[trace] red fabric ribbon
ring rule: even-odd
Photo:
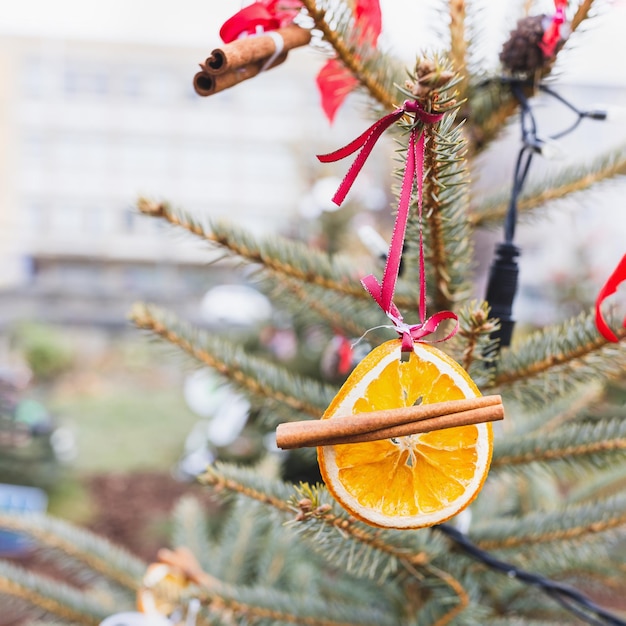
[[[318,74],[316,81],[320,93],[322,108],[328,119],[332,123],[337,112],[350,93],[358,86],[359,82],[343,64],[340,60],[335,58],[327,61]],[[379,36],[382,30],[382,15],[379,0],[355,0],[353,11],[357,33],[357,43],[362,46],[366,44],[372,48],[376,47]]]
[[[256,2],[251,5],[245,7],[230,18],[223,24],[220,30],[220,36],[225,43],[229,43],[236,40],[242,36],[253,35],[260,31],[274,30],[279,27],[279,22],[261,2]]]
[[[616,292],[620,284],[626,280],[626,254],[625,254],[599,293],[596,301],[595,308],[596,326],[601,335],[608,341],[613,342],[619,342],[619,339],[605,321],[601,311],[601,305],[605,299]],[[622,325],[626,328],[626,317]]]
[[[326,163],[342,159],[360,150],[356,158],[333,197],[333,201],[338,205],[342,203],[377,141],[385,130],[407,113],[413,113],[416,121],[411,129],[397,215],[381,283],[371,274],[362,280],[363,286],[391,320],[402,338],[402,352],[410,352],[413,348],[413,343],[434,332],[445,319],[457,319],[456,315],[449,311],[441,311],[426,320],[426,291],[422,227],[420,227],[419,244],[419,264],[420,298],[419,307],[420,323],[415,325],[406,324],[393,300],[400,264],[414,183],[417,182],[418,215],[421,223],[425,136],[417,122],[424,124],[432,124],[442,119],[443,115],[425,112],[416,101],[405,101],[403,105],[379,120],[349,144],[331,153],[317,156],[320,161]],[[448,339],[456,333],[456,325],[452,332],[441,341]]]
[[[565,10],[567,5],[567,0],[555,0],[555,13],[550,23],[544,32],[541,42],[538,44],[546,58],[551,58],[555,54],[556,47],[561,39],[561,25],[565,22],[566,18]]]
[[[337,370],[339,374],[344,375],[348,373],[352,367],[353,353],[352,343],[343,335],[338,335],[339,339],[339,345],[337,353],[338,355],[338,359]]]
[[[264,32],[278,29],[292,23],[295,17],[302,7],[300,0],[261,0],[243,8],[224,23],[220,30],[220,36],[225,43],[229,43],[243,36],[255,35],[259,32]]]

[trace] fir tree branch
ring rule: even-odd
[[[270,495],[267,482],[261,486],[258,478],[253,473],[220,464],[218,468],[211,468],[199,479],[206,484],[212,484],[219,490],[224,489],[269,506],[282,514],[298,514],[290,523],[300,534],[313,539],[313,546],[317,551],[326,544],[329,532],[337,542],[337,530],[341,536],[349,536],[357,544],[361,544],[362,550],[358,552],[350,550],[346,567],[348,572],[355,570],[360,575],[364,575],[369,569],[369,577],[374,576],[376,561],[371,562],[366,553],[373,551],[383,552],[420,579],[424,576],[415,573],[415,567],[421,567],[454,591],[458,603],[435,622],[441,626],[448,623],[469,605],[469,597],[467,592],[455,577],[429,564],[430,557],[422,550],[412,552],[404,546],[397,546],[387,541],[392,534],[381,531],[373,532],[355,520],[332,512],[332,506],[326,502],[322,502],[322,491],[302,484],[289,501]],[[334,564],[338,562],[335,548],[329,558]],[[279,493],[284,493],[284,485],[279,485]],[[400,538],[403,533],[396,533]],[[388,565],[383,571],[387,571]]]
[[[454,340],[450,342],[451,352],[453,356],[463,367],[475,381],[479,388],[488,384],[490,379],[493,375],[494,368],[488,355],[495,354],[496,343],[492,336],[499,326],[499,321],[489,317],[489,306],[487,302],[471,301],[458,312],[459,328]]]
[[[579,422],[566,425],[551,433],[540,432],[522,437],[513,437],[499,439],[495,444],[491,468],[505,468],[532,463],[550,463],[561,461],[580,469],[583,461],[597,463],[604,458],[606,454],[626,451],[626,421],[621,417],[595,422]]]
[[[0,561],[0,594],[5,594],[19,598],[67,622],[89,626],[96,626],[113,611],[118,607],[104,605],[95,601],[85,590],[75,589],[62,582],[45,577],[23,569],[4,561]]]
[[[308,626],[394,626],[392,618],[378,611],[373,607],[368,608],[342,605],[337,602],[330,604],[312,597],[307,593],[298,598],[291,594],[285,594],[271,588],[236,588],[214,581],[210,588],[200,588],[199,600],[212,611],[225,618],[232,618],[233,614],[251,622],[270,620],[270,623],[281,623]],[[293,610],[297,603],[299,610]]]
[[[450,0],[449,5],[450,24],[449,28],[450,32],[450,59],[454,70],[460,74],[462,78],[458,88],[460,100],[466,97],[468,74],[466,30],[466,0]]]
[[[338,23],[331,26],[326,18],[328,9],[319,8],[317,0],[301,0],[315,24],[316,28],[322,32],[324,38],[336,52],[338,58],[342,63],[368,92],[370,96],[386,109],[393,110],[396,105],[393,97],[380,78],[368,70],[368,65],[372,63],[372,58],[378,51],[370,45],[366,47],[358,45],[355,36],[355,30],[351,13],[339,16],[333,15]],[[368,58],[368,63],[363,61]]]
[[[173,315],[153,306],[138,303],[133,308],[130,317],[137,327],[152,332],[176,346],[205,365],[212,368],[253,397],[276,402],[310,417],[319,418],[334,395],[335,389],[321,384],[316,381],[293,376],[284,370],[265,360],[247,355],[240,349],[206,332],[189,327],[178,320]],[[298,419],[298,415],[291,418]]]
[[[598,333],[595,326],[595,317],[593,313],[586,313],[561,324],[543,329],[521,340],[509,350],[502,353],[498,370],[492,383],[492,387],[505,387],[507,392],[521,400],[534,400],[537,395],[543,400],[548,392],[552,394],[552,399],[570,389],[578,382],[586,382],[591,376],[609,378],[614,377],[623,373],[626,361],[626,353],[622,343],[617,344],[609,342]],[[543,377],[544,383],[543,388],[530,387],[531,379]],[[619,328],[614,331],[620,339],[626,338],[626,328]]]
[[[18,531],[29,535],[43,545],[60,550],[85,564],[100,574],[131,590],[137,589],[148,565],[125,550],[92,533],[63,521],[43,515],[32,514],[10,515],[0,513],[0,528]]]
[[[482,550],[505,550],[547,542],[578,540],[586,535],[611,531],[626,524],[626,495],[620,494],[606,500],[566,507],[555,511],[534,513],[521,517],[504,517],[487,521],[475,526],[470,533],[472,539]]]
[[[176,226],[253,264],[258,264],[269,272],[311,284],[362,300],[369,300],[370,296],[364,289],[355,273],[353,261],[336,255],[331,257],[325,253],[310,248],[301,243],[278,237],[263,239],[255,238],[252,234],[226,222],[215,222],[208,226],[202,224],[184,211],[172,208],[168,203],[151,201],[141,197],[137,204],[138,210],[146,215],[163,219]],[[417,307],[417,300],[415,296],[399,293],[395,299],[399,306],[408,307]],[[365,274],[367,268],[360,268]]]
[[[448,611],[435,622],[432,626],[446,626],[467,608],[470,603],[470,598],[468,593],[458,580],[448,572],[445,571],[431,565],[427,565],[426,569],[446,584],[455,594],[457,598],[457,604]]]
[[[199,478],[202,483],[214,486],[218,491],[225,490],[265,504],[281,513],[283,517],[290,516],[293,525],[298,525],[297,530],[307,536],[314,536],[317,544],[323,544],[322,534],[331,532],[334,538],[338,538],[337,532],[372,550],[383,553],[411,570],[417,566],[425,565],[431,558],[422,549],[426,542],[420,541],[415,533],[411,538],[400,533],[372,531],[354,519],[332,513],[332,506],[322,499],[327,499],[325,490],[315,489],[305,485],[294,492],[294,486],[276,481],[269,482],[258,477],[255,473],[222,464],[210,468]],[[363,573],[363,564],[366,569],[370,561],[361,555],[359,566],[359,572]],[[305,512],[301,503],[303,499],[310,501],[310,506]],[[429,541],[428,545],[434,550],[437,544]],[[369,572],[378,572],[381,568],[377,566]]]
[[[579,5],[572,19],[570,26],[572,32],[575,32],[585,19],[589,18],[590,12],[594,4],[594,0],[583,0]]]
[[[617,464],[595,473],[584,481],[573,486],[567,495],[567,504],[576,504],[600,498],[607,498],[622,492],[626,491],[626,476],[623,465]]]
[[[544,207],[547,202],[557,200],[574,193],[586,191],[607,180],[626,174],[626,145],[608,154],[595,159],[590,163],[570,167],[563,170],[555,177],[546,179],[529,187],[522,193],[518,205],[518,211],[520,217],[530,214],[536,209]],[[484,201],[480,207],[476,207],[469,216],[470,223],[475,227],[487,227],[501,223],[507,212],[510,192],[508,190],[495,197]]]
[[[304,306],[315,313],[322,319],[326,321],[331,328],[338,330],[340,329],[356,337],[359,337],[366,333],[370,326],[366,326],[359,324],[356,320],[354,315],[347,312],[345,303],[338,306],[341,310],[334,309],[324,302],[326,293],[316,291],[312,293],[309,289],[305,289],[300,282],[284,279],[281,284],[296,297],[300,306]]]
[[[208,526],[207,519],[199,501],[194,496],[183,496],[176,504],[172,517],[172,545],[176,547],[184,546],[191,551],[203,570],[210,571],[211,566],[217,559],[217,550],[210,542],[208,536]]]

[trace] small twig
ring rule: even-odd
[[[500,395],[495,395],[475,398],[451,401],[343,416],[336,416],[335,419],[312,420],[284,423],[279,425],[276,431],[276,444],[283,449],[289,449],[314,446],[365,442],[391,438],[480,423],[500,420],[504,418],[504,410]]]

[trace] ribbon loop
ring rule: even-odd
[[[393,323],[402,340],[402,353],[412,352],[414,343],[435,332],[443,321],[449,319],[457,320],[455,327],[445,338],[437,341],[444,341],[455,335],[458,325],[458,320],[455,314],[449,311],[439,312],[426,320],[426,293],[422,223],[422,193],[424,169],[425,136],[419,124],[434,124],[442,119],[443,114],[426,112],[418,102],[407,100],[398,108],[377,121],[349,144],[333,152],[317,157],[323,163],[333,162],[347,157],[358,151],[357,156],[333,197],[333,201],[338,205],[342,203],[377,141],[385,130],[407,113],[413,114],[414,120],[410,133],[397,214],[382,280],[370,275],[362,279],[363,286]],[[407,325],[393,300],[400,265],[413,189],[416,184],[417,190],[418,213],[420,222],[419,249],[420,300],[419,305],[420,324]]]

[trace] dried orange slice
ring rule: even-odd
[[[443,522],[468,506],[480,491],[488,472],[492,453],[492,428],[489,422],[391,439],[362,443],[322,446],[317,449],[321,474],[329,490],[340,504],[355,517],[375,526],[395,528],[418,528]],[[339,419],[343,416],[413,405],[419,402],[424,404],[481,396],[480,392],[465,370],[455,361],[437,348],[424,343],[416,343],[408,361],[401,361],[401,340],[391,340],[377,347],[362,360],[348,378],[321,419]]]

